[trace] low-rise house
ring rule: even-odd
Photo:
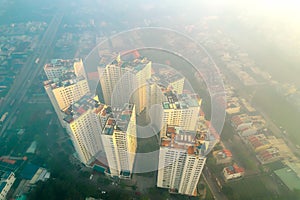
[[[213,152],[213,154],[216,160],[216,164],[224,164],[231,163],[232,159],[232,154],[228,149],[224,149],[222,150]]]
[[[228,167],[226,167],[223,169],[223,173],[225,180],[226,181],[242,177],[243,175],[244,177],[244,169],[240,167],[236,164],[233,165]]]

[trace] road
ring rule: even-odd
[[[9,113],[8,116],[2,126],[0,133],[0,137],[5,137],[5,130],[11,127],[15,114],[22,105],[23,104],[23,100],[28,90],[31,85],[31,81],[33,81],[38,74],[43,70],[43,64],[46,62],[53,47],[53,43],[55,39],[58,29],[63,17],[63,13],[57,13],[52,19],[48,27],[40,41],[39,41],[35,50],[36,53],[31,55],[23,66],[21,71],[17,76],[10,90],[1,103],[0,110],[0,114],[7,112]],[[39,62],[37,65],[34,61],[39,57]]]
[[[208,186],[215,200],[227,200],[227,197],[221,192],[219,192],[219,187],[214,179],[214,178],[209,171],[209,170],[206,166],[203,170],[202,176],[203,174],[204,179]]]

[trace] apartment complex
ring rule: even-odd
[[[207,136],[195,131],[187,131],[180,127],[174,126],[167,126],[166,136],[162,137],[159,155],[159,165],[157,183],[157,187],[168,188],[171,193],[176,193],[193,196],[197,196],[197,185],[206,160],[204,153],[207,149],[209,145],[207,141]]]
[[[81,162],[88,166],[99,157],[105,155],[106,159],[103,163],[109,167],[108,174],[122,178],[130,178],[132,173],[135,156],[136,146],[136,109],[134,104],[123,104],[119,106],[112,107],[101,103],[88,92],[90,92],[82,60],[62,60],[56,59],[45,65],[44,69],[47,76],[50,80],[44,82],[44,86],[54,108],[62,124],[66,129],[71,139],[78,158]],[[122,77],[110,77],[120,72],[120,76],[126,76],[126,72],[130,72],[134,74],[134,79],[128,79],[124,81],[136,81],[140,83],[147,79],[145,71],[151,72],[151,62],[144,60],[135,61],[129,65],[128,63],[122,63],[118,60],[119,65],[114,66],[112,65],[107,67],[108,83],[108,87]],[[143,71],[130,67],[130,65],[140,68],[147,68]],[[127,82],[128,88],[123,87],[128,93],[131,82]],[[114,71],[115,67],[119,67],[119,71]],[[114,91],[109,91],[107,97]],[[138,98],[138,102],[142,102]]]
[[[52,59],[50,62],[50,63],[45,64],[44,69],[44,71],[49,81],[57,78],[61,78],[62,76],[68,72],[73,72],[77,75],[75,76],[82,76],[86,77],[86,76],[82,59],[66,59],[68,60],[60,59]]]
[[[111,108],[105,105],[101,104],[96,100],[89,95],[85,95],[79,100],[75,103],[69,106],[69,108],[64,111],[65,116],[64,121],[66,125],[67,132],[68,132],[72,141],[78,157],[80,161],[86,165],[88,165],[96,159],[98,154],[103,152],[103,147],[101,139],[101,135],[102,129],[107,119],[111,114]]]
[[[83,65],[82,60],[52,60],[50,64],[45,64],[44,70],[49,80],[44,82],[44,87],[52,104],[57,115],[62,125],[64,126],[63,120],[63,116],[61,111],[69,107],[70,105],[78,100],[86,94],[90,92],[90,90],[87,82]]]
[[[113,113],[106,122],[102,132],[101,137],[103,142],[103,146],[106,156],[107,161],[109,168],[109,175],[126,179],[131,177],[133,170],[134,163],[137,145],[136,130],[136,113],[134,104],[125,104],[123,108],[113,108],[112,113]]]
[[[193,196],[197,195],[196,187],[206,160],[205,154],[211,146],[209,140],[211,131],[205,126],[207,131],[201,123],[201,99],[198,95],[184,90],[185,78],[168,70],[155,74],[152,68],[152,62],[144,58],[139,58],[128,61],[122,61],[120,55],[113,62],[106,66],[98,69],[104,102],[101,103],[90,94],[82,61],[78,60],[72,64],[55,60],[65,64],[53,64],[45,66],[46,77],[53,78],[45,83],[45,89],[63,125],[67,130],[71,138],[79,160],[87,166],[104,155],[105,159],[100,161],[109,168],[104,172],[110,176],[128,179],[132,177],[137,149],[137,133],[136,116],[142,113],[142,111],[150,112],[153,105],[160,106],[160,111],[152,109],[154,124],[158,124],[160,132],[159,168],[157,182],[157,187],[168,188],[170,192]]]
[[[101,86],[105,103],[110,105],[114,105],[121,106],[128,102],[133,102],[136,106],[136,112],[139,113],[145,108],[147,104],[146,87],[146,80],[151,79],[151,61],[147,60],[146,58],[136,59],[132,61],[122,61],[119,54],[118,58],[104,68],[100,67],[98,69],[100,81]]]
[[[172,91],[172,90],[168,90],[164,92],[164,101],[162,102],[163,112],[163,122],[161,134],[161,138],[166,132],[166,127],[169,125],[182,127],[185,130],[193,131],[196,130],[196,127],[199,120],[199,116],[200,108],[202,100],[195,94],[177,94]]]
[[[168,71],[170,70],[160,70],[162,74],[157,74],[159,73],[152,74],[152,78],[147,80],[146,96],[147,94],[146,115],[147,117],[151,116],[152,118],[152,124],[156,125],[157,130],[161,130],[163,121],[162,118],[163,114],[163,110],[162,103],[168,100],[165,94],[167,91],[171,91],[177,94],[181,94],[183,93],[184,85],[185,82],[183,77],[178,74],[175,74]],[[149,123],[149,119],[147,119],[148,121]]]

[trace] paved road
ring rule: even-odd
[[[49,57],[49,54],[53,48],[53,43],[60,24],[63,17],[63,13],[57,13],[52,19],[49,25],[42,38],[37,45],[37,47],[35,50],[36,53],[31,55],[26,62],[22,68],[21,72],[17,76],[10,90],[6,96],[1,103],[0,110],[0,114],[7,112],[9,112],[8,116],[2,126],[0,133],[0,137],[4,137],[5,130],[11,127],[13,120],[12,120],[17,112],[19,108],[23,104],[23,100],[31,84],[35,77],[40,73],[43,68],[43,64],[46,62]],[[36,64],[35,61],[39,57],[39,64]]]
[[[219,192],[219,188],[216,182],[216,180],[214,180],[214,178],[209,171],[209,170],[206,166],[203,170],[202,176],[203,174],[204,179],[208,186],[211,192],[212,193],[215,200],[227,200],[227,197],[221,192]]]

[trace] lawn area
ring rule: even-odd
[[[261,199],[275,199],[276,195],[271,192],[268,188],[267,185],[269,185],[269,178],[265,176],[254,176],[245,178],[240,180],[227,183],[226,186],[231,188],[232,189],[227,191],[231,191],[227,194],[229,198],[229,199],[233,200],[238,199],[248,200],[249,199],[256,199],[254,200]]]

